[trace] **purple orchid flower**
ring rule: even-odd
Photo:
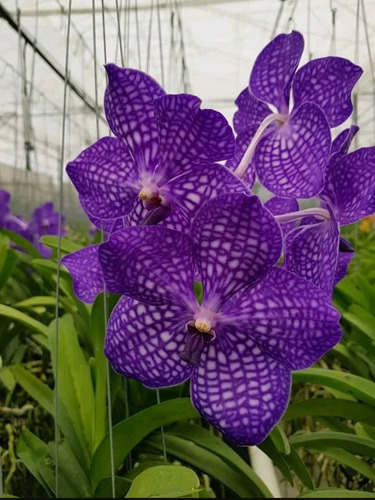
[[[41,242],[40,238],[45,235],[59,235],[59,220],[60,216],[58,212],[54,212],[54,207],[53,202],[47,202],[36,208],[32,213],[30,222],[27,229],[27,239],[33,243],[41,255],[45,258],[49,258],[52,254],[52,250]],[[65,222],[64,216],[61,216],[61,225],[63,226]],[[61,236],[65,235],[65,230],[62,226],[61,232]]]
[[[274,267],[282,252],[282,236],[279,224],[257,197],[244,194],[226,194],[207,201],[199,210],[192,224],[191,236],[160,226],[136,226],[113,233],[108,241],[100,246],[99,255],[108,291],[123,294],[110,317],[104,351],[117,372],[140,380],[147,387],[156,388],[179,384],[191,377],[191,393],[193,404],[201,414],[228,438],[241,445],[257,444],[263,440],[285,411],[290,394],[291,370],[301,369],[311,365],[340,340],[339,315],[330,305],[327,297],[318,287],[283,269]],[[200,305],[194,296],[193,283],[196,267],[201,277],[203,286],[203,299]]]
[[[249,87],[240,93],[236,101],[238,109],[234,117],[234,126],[237,133],[235,157],[226,165],[232,167],[237,165],[236,173],[252,186],[256,172],[261,183],[274,194],[281,197],[309,198],[317,195],[323,187],[324,169],[329,157],[331,142],[330,129],[344,122],[352,113],[351,92],[362,73],[362,69],[348,60],[338,57],[328,57],[312,60],[296,71],[301,58],[305,41],[300,33],[293,31],[292,33],[279,35],[268,44],[257,57],[251,74]],[[291,92],[294,100],[293,108],[289,110]],[[276,112],[272,112],[268,105],[274,106]]]
[[[105,95],[105,111],[109,125],[115,136],[103,138],[85,150],[67,166],[67,172],[79,193],[82,206],[89,215],[100,220],[115,219],[129,216],[128,223],[156,224],[165,221],[167,226],[179,230],[188,230],[191,218],[200,205],[207,199],[217,194],[222,190],[244,190],[244,186],[229,170],[215,162],[230,158],[234,151],[234,137],[228,123],[221,114],[213,110],[200,110],[200,98],[189,94],[166,95],[162,88],[150,77],[140,71],[122,68],[109,63],[106,67],[109,80]]]
[[[340,226],[353,223],[366,216],[375,212],[375,147],[361,148],[351,153],[347,153],[352,139],[359,127],[353,126],[341,133],[333,143],[332,148],[333,153],[326,168],[325,185],[319,196],[322,201],[322,208],[310,209],[319,215],[319,219],[302,219],[301,225],[289,233],[286,238],[286,248],[285,259],[287,268],[293,272],[313,282],[328,294],[332,293],[333,285],[339,281],[345,274],[347,266],[353,256],[353,250],[350,246],[340,235]]]
[[[9,208],[10,198],[10,194],[8,191],[4,190],[0,190],[0,228],[3,227],[10,212],[10,206]]]
[[[242,192],[248,190],[243,182],[225,167],[214,162],[230,158],[235,150],[233,133],[226,120],[220,113],[210,109],[200,110],[200,98],[189,94],[165,95],[164,91],[151,77],[137,70],[120,68],[111,63],[106,67],[109,80],[105,95],[105,112],[110,127],[116,137],[104,137],[88,148],[67,166],[67,172],[80,195],[81,204],[91,220],[99,227],[105,222],[108,234],[125,226],[143,224],[152,225],[160,223],[172,229],[188,232],[191,220],[200,205],[206,200],[223,192]],[[84,259],[86,265],[91,259],[92,267],[98,270],[97,246],[90,250],[82,250],[65,257],[62,261],[72,274],[74,282],[87,281],[79,259]],[[82,283],[75,285],[75,291],[82,300],[92,302],[103,287],[102,276],[97,272],[92,274],[91,289],[83,293]]]

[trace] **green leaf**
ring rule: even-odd
[[[299,479],[303,485],[310,489],[314,489],[314,485],[311,478],[309,473],[303,461],[296,450],[292,445],[289,454],[284,457],[284,458],[288,465],[293,471]]]
[[[67,253],[71,253],[76,251],[82,248],[82,245],[80,245],[74,242],[67,238],[60,238],[61,244],[60,248],[62,252]],[[53,248],[57,249],[59,244],[59,238],[58,236],[46,235],[47,236],[43,236],[39,239],[41,239],[42,243],[51,248]]]
[[[37,249],[28,241],[24,238],[18,234],[12,231],[5,229],[0,229],[0,234],[4,234],[19,247],[23,249],[27,253],[31,256],[36,258],[40,258],[41,256]]]
[[[101,481],[96,488],[94,494],[94,498],[112,498],[112,477],[108,477],[101,480]],[[133,482],[129,479],[118,476],[115,476],[115,488],[116,498],[123,498],[128,491],[132,483]]]
[[[291,444],[297,447],[314,448],[319,447],[319,449],[326,448],[341,448],[351,453],[368,457],[375,458],[375,441],[347,433],[326,431],[320,431],[312,433],[307,433],[303,432],[293,435],[290,439]]]
[[[5,386],[8,391],[11,392],[13,391],[16,383],[16,381],[12,372],[11,367],[6,366],[2,366],[0,369],[0,379],[1,383]]]
[[[151,432],[163,425],[167,425],[177,421],[194,418],[199,418],[199,415],[193,407],[189,398],[179,398],[177,399],[169,400],[157,405],[148,408],[124,420],[112,428],[113,441],[115,444],[113,457],[115,471],[119,468],[130,451]],[[110,458],[109,435],[107,434],[100,443],[93,456],[91,466],[91,479],[94,486],[111,473]]]
[[[257,446],[271,459],[274,464],[280,471],[283,475],[285,479],[293,486],[294,483],[293,478],[286,459],[286,455],[281,454],[277,449],[272,439],[268,436],[264,441]]]
[[[283,417],[283,420],[287,420],[297,418],[305,418],[306,416],[337,417],[341,417],[347,419],[361,422],[373,425],[375,421],[375,407],[356,401],[349,401],[338,399],[321,399],[323,398],[300,401],[290,404],[286,412]]]
[[[13,307],[18,308],[26,308],[38,306],[55,306],[56,304],[56,297],[48,296],[33,296],[19,302],[15,304],[13,304]]]
[[[152,497],[171,498],[177,498],[189,496],[197,492],[199,485],[199,479],[195,472],[187,467],[171,465],[159,465],[145,470],[134,479],[130,488],[126,496],[128,498],[148,498]]]
[[[31,473],[44,488],[49,495],[54,491],[54,485],[44,478],[41,472],[41,465],[51,465],[52,462],[50,458],[47,445],[36,436],[26,429],[24,429],[17,441],[16,450],[17,454],[23,463]]]
[[[368,492],[366,491],[348,490],[341,488],[323,488],[321,489],[317,489],[313,491],[306,493],[302,494],[297,498],[358,498],[375,498],[375,493]]]
[[[288,440],[288,439],[283,431],[280,427],[281,426],[276,425],[273,429],[269,435],[276,447],[279,453],[281,453],[284,455],[288,455],[290,452],[290,444]]]
[[[42,334],[48,337],[48,330],[46,326],[42,323],[32,318],[26,314],[11,307],[7,306],[3,304],[0,304],[0,315],[11,319],[26,326],[30,329],[37,332]]]
[[[94,425],[94,394],[89,364],[88,363],[78,341],[77,333],[72,317],[67,314],[59,318],[58,325],[58,378],[59,395],[70,418],[83,447],[90,451],[93,451]],[[49,332],[51,345],[52,363],[56,377],[55,342],[55,337],[56,319],[49,325]]]
[[[102,292],[96,299],[93,305],[91,313],[91,335],[95,358],[95,411],[94,434],[94,447],[98,445],[108,431],[108,417],[107,394],[107,361],[104,354],[104,341],[106,328],[104,310],[105,305],[103,300],[107,300]]]
[[[235,467],[244,474],[249,482],[254,483],[254,490],[258,491],[258,494],[264,497],[270,497],[272,494],[259,476],[255,473],[254,469],[247,464],[234,450],[220,439],[205,429],[195,424],[185,423],[180,423],[173,427],[168,433],[192,441],[198,445],[212,452],[232,466]]]
[[[166,433],[165,438],[166,447],[169,454],[197,468],[206,473],[210,476],[217,479],[224,485],[230,489],[239,496],[243,498],[263,498],[265,497],[245,475],[238,470],[238,468],[231,465],[222,458],[209,450],[201,447],[191,441]],[[148,445],[160,451],[162,450],[160,435],[151,436],[145,443],[146,447]]]
[[[65,439],[58,447],[58,463],[59,471],[68,479],[70,486],[78,492],[80,498],[87,498],[91,497],[91,488],[89,480],[76,457],[70,448],[68,443]],[[48,446],[51,459],[54,459],[55,447],[55,443],[51,442]]]
[[[53,391],[44,383],[20,365],[13,365],[11,369],[15,379],[27,393],[41,405],[48,412],[53,415]]]
[[[348,311],[342,313],[342,317],[348,321],[352,325],[360,330],[370,338],[371,340],[375,341],[375,319],[373,315],[369,312],[363,308],[354,304],[350,306]]]
[[[345,450],[337,448],[327,448],[318,446],[318,447],[309,449],[312,451],[317,451],[334,460],[351,468],[369,479],[373,482],[375,481],[375,471],[373,467],[361,459],[352,454]]]
[[[358,376],[349,373],[326,369],[316,368],[311,368],[293,373],[293,380],[308,383],[320,385],[327,388],[332,388],[349,394],[359,400],[370,405],[375,406],[375,383]]]
[[[18,262],[18,255],[14,250],[8,249],[0,255],[0,289],[4,286],[9,278],[12,274]]]

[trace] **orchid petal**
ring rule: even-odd
[[[273,105],[282,113],[287,112],[289,104],[289,97],[291,82],[302,55],[304,44],[303,36],[298,31],[292,31],[292,33],[279,35],[272,40],[261,52],[258,56],[254,64],[250,78],[250,90],[253,95],[260,100]]]
[[[292,370],[304,369],[318,361],[323,355],[340,341],[342,333],[338,323],[340,315],[331,305],[328,297],[321,289],[309,282],[281,268],[273,268],[264,278],[259,281],[249,290],[237,296],[223,309],[223,313],[234,326],[237,341],[246,344],[250,340],[250,347],[256,343],[263,352]]]
[[[190,239],[185,234],[158,226],[135,226],[113,233],[108,241],[100,245],[99,256],[107,289],[110,292],[122,294],[152,305],[184,303],[193,297],[193,259]]]
[[[269,107],[263,102],[254,97],[250,92],[248,86],[240,93],[235,102],[238,108],[233,118],[233,122],[234,128],[237,133],[243,132],[250,127],[254,127],[258,128],[261,123],[271,111]]]
[[[375,212],[375,147],[369,147],[360,149],[341,157],[335,158],[327,172],[326,180],[325,193],[328,193],[336,217],[340,224],[344,225],[353,223],[366,216]]]
[[[254,160],[260,182],[275,195],[288,198],[307,198],[315,196],[323,188],[323,173],[330,151],[331,141],[330,130],[323,112],[314,103],[304,103],[292,113],[287,123],[271,130],[261,139],[255,151]]]
[[[339,235],[339,230],[337,222],[332,219],[329,221],[324,221],[316,224],[301,226],[288,233],[286,240],[285,261],[287,269],[296,274],[312,282],[328,294],[331,295],[333,286],[334,278],[338,255]]]
[[[99,245],[90,245],[65,256],[61,259],[61,263],[68,269],[72,277],[74,290],[77,297],[82,301],[88,303],[93,303],[97,295],[103,291],[104,285],[103,275],[99,259]]]
[[[68,164],[66,170],[80,196],[82,206],[87,213],[100,219],[114,219],[125,215],[130,212],[137,192],[136,184],[138,179],[138,173],[128,150],[117,138],[105,137],[86,149],[73,161]]]
[[[155,388],[177,385],[188,379],[193,371],[193,367],[182,360],[179,354],[183,347],[186,336],[185,324],[186,320],[186,311],[174,305],[166,304],[158,306],[142,303],[127,297],[122,297],[115,307],[109,320],[105,345],[105,352],[113,367],[121,375],[135,378],[148,387]]]
[[[108,85],[105,93],[104,102],[105,113],[109,125],[115,136],[126,144],[139,170],[152,172],[159,158],[158,145],[158,135],[155,114],[154,102],[156,98],[163,96],[165,92],[155,80],[148,75],[140,71],[127,68],[120,68],[113,64],[107,64],[106,69],[108,77]]]
[[[155,113],[158,124],[160,147],[160,158],[159,167],[155,170],[166,180],[171,179],[193,167],[205,163],[211,163],[230,158],[234,152],[234,135],[229,125],[222,113],[209,109],[200,109],[201,101],[198,97],[187,94],[167,95],[155,100]]]
[[[280,215],[295,212],[299,210],[298,203],[296,199],[291,199],[275,197],[272,197],[266,201],[263,205],[274,215]],[[285,222],[280,224],[284,235],[285,235],[295,227],[295,221],[291,222]]]
[[[196,262],[202,278],[204,294],[204,304],[209,304],[213,308],[219,307],[225,300],[238,291],[254,282],[260,275],[277,262],[281,254],[282,246],[282,239],[280,227],[269,211],[265,209],[257,197],[244,194],[228,194],[219,196],[205,203],[194,219],[191,232],[195,245]]]
[[[250,341],[247,346],[227,338],[225,343],[213,342],[202,352],[201,361],[193,375],[191,390],[192,401],[195,407],[208,421],[222,432],[226,438],[239,445],[255,445],[263,441],[282,416],[287,406],[290,394],[291,382],[291,374],[290,370],[262,352],[255,343],[249,349]]]
[[[351,115],[353,108],[351,100],[351,91],[363,72],[361,68],[346,59],[338,57],[325,57],[323,58],[315,59],[307,63],[297,72],[293,81],[293,87],[294,105],[297,107],[306,102],[313,102],[322,109],[326,117],[331,128],[338,126],[342,123]]]

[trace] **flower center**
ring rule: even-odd
[[[211,311],[205,311],[203,308],[195,315],[194,320],[190,321],[186,324],[187,335],[186,336],[184,349],[179,354],[181,358],[186,362],[193,365],[199,364],[202,352],[207,344],[216,338],[216,334],[213,328],[215,324],[214,315]]]
[[[138,195],[139,197],[142,201],[145,208],[149,210],[152,209],[156,208],[160,206],[162,202],[162,198],[159,193],[157,189],[152,189],[142,188]]]

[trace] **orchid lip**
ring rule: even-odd
[[[193,365],[198,365],[200,362],[201,355],[206,345],[211,342],[216,338],[216,332],[205,322],[189,321],[186,325],[187,334],[183,350],[179,352],[180,358],[187,363]]]

